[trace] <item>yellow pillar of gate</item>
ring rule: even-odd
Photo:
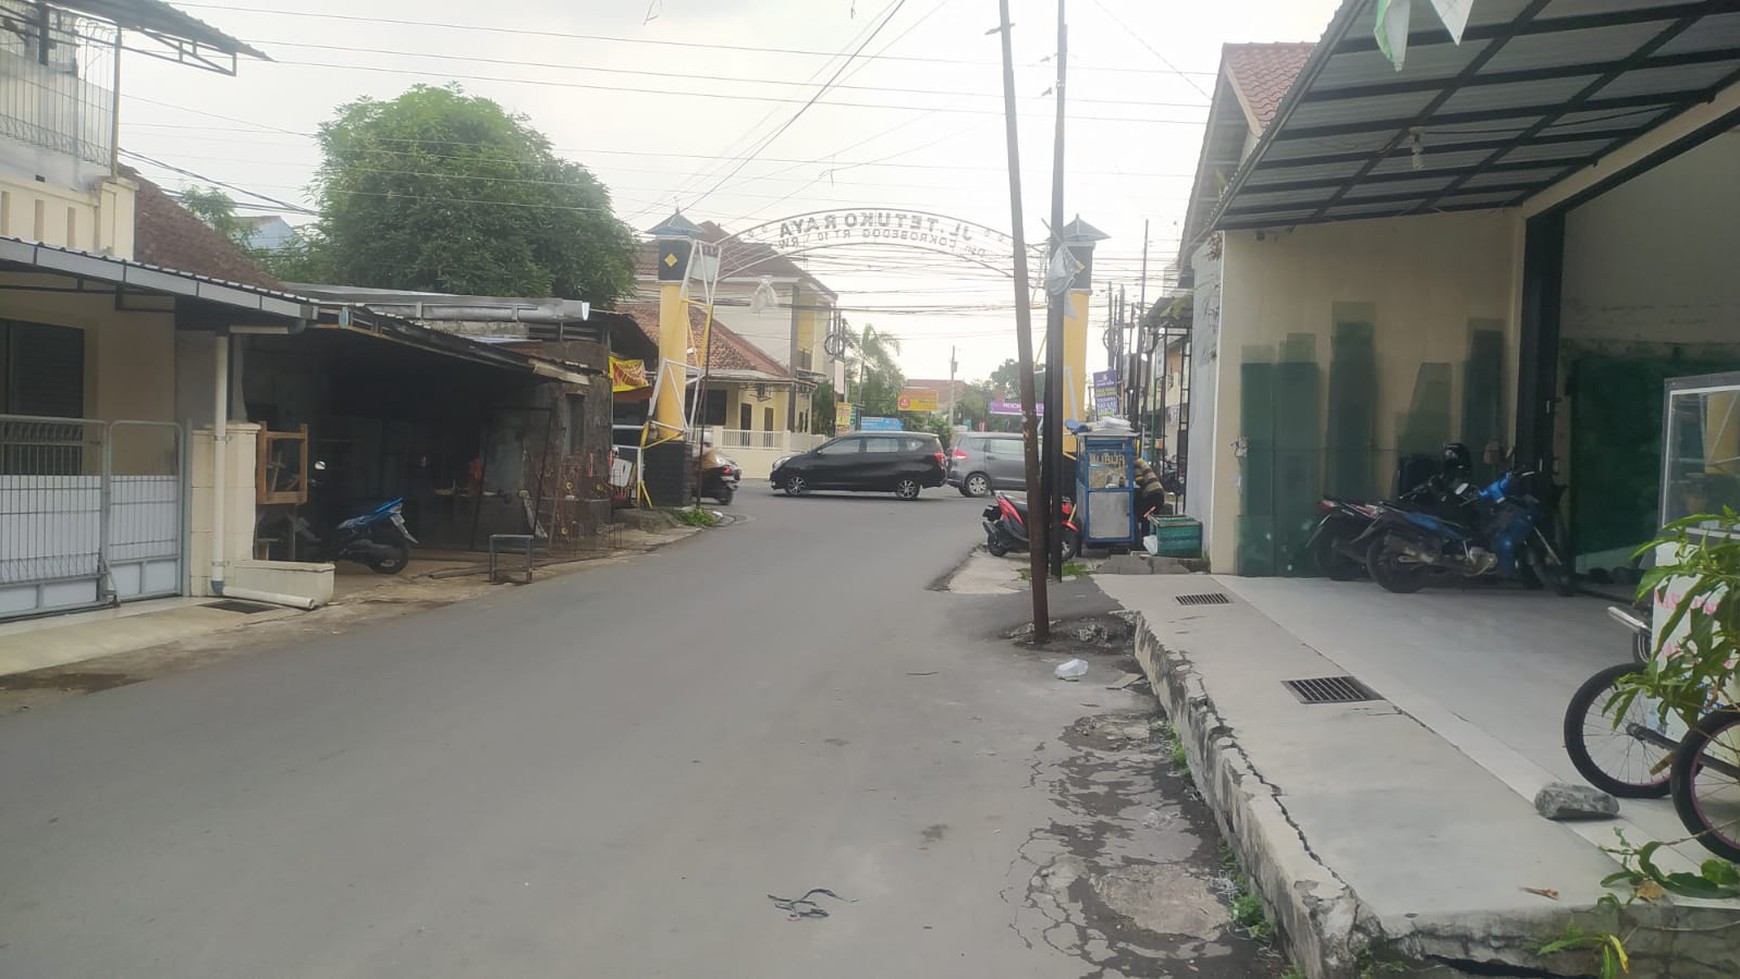
[[[690,337],[688,309],[681,282],[661,282],[659,308],[659,378],[657,384],[658,397],[653,409],[654,430],[652,441],[662,441],[681,436],[686,426],[685,398]]]
[[[684,293],[694,241],[702,235],[702,229],[678,212],[648,232],[656,239],[659,292],[659,374],[657,382],[657,399],[652,409],[649,444],[683,437],[686,427],[685,401],[690,342],[688,302]]]
[[[1092,266],[1095,243],[1106,238],[1105,234],[1078,217],[1062,230],[1063,241],[1077,265],[1077,271],[1066,294],[1063,319],[1062,356],[1064,371],[1063,395],[1065,403],[1064,424],[1081,421],[1085,415],[1084,407],[1090,388],[1087,366],[1088,313],[1092,287]],[[1063,441],[1065,453],[1076,455],[1077,442],[1075,436],[1066,436]]]
[[[1065,412],[1063,416],[1065,424],[1082,421],[1085,416],[1084,405],[1088,389],[1087,358],[1088,317],[1090,293],[1087,289],[1071,289],[1067,294],[1063,326],[1063,352]],[[1073,439],[1066,443],[1066,449],[1073,449]]]

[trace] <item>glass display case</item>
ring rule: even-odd
[[[1663,525],[1700,513],[1721,514],[1728,507],[1740,513],[1740,372],[1673,379],[1667,382],[1662,460],[1660,515]]]

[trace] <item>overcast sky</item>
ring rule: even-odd
[[[391,99],[412,84],[456,82],[527,116],[565,156],[588,166],[611,189],[617,214],[641,231],[677,206],[734,230],[805,211],[854,206],[935,211],[1005,230],[1010,226],[998,48],[995,0],[501,0],[493,5],[451,0],[310,0],[274,6],[266,0],[174,3],[265,51],[273,62],[245,62],[234,79],[128,54],[123,72],[123,148],[213,179],[300,205],[319,157],[310,135],[340,105],[362,95]],[[1162,269],[1173,260],[1222,42],[1317,40],[1337,5],[1336,0],[1068,0],[1069,66],[1065,208],[1112,236],[1098,248],[1090,370],[1105,366],[1099,339],[1107,284],[1124,285],[1134,302],[1141,268],[1143,221],[1150,222],[1149,298],[1158,295]],[[809,268],[839,293],[849,321],[898,335],[908,376],[946,377],[951,346],[959,347],[960,376],[979,379],[1014,352],[1011,279],[925,252],[857,247],[816,252]],[[1049,211],[1056,7],[1048,0],[1012,0],[1027,235],[1042,240]],[[892,9],[894,14],[823,99],[743,164],[755,142],[787,122]],[[132,159],[148,175],[175,189],[190,179]]]

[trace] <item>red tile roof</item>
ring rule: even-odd
[[[780,378],[792,377],[788,370],[723,324],[716,317],[712,320],[710,362],[711,369],[721,371],[754,371]],[[658,305],[650,303],[620,305],[616,311],[631,317],[642,334],[656,346],[660,335]],[[689,307],[690,321],[690,345],[699,351],[706,326],[706,310],[692,303]]]
[[[283,285],[262,269],[238,247],[166,195],[157,185],[129,168],[123,168],[123,175],[137,183],[139,188],[135,200],[135,236],[134,259],[139,262],[265,289],[281,290]]]
[[[1315,43],[1252,43],[1223,45],[1222,68],[1244,109],[1253,129],[1260,133],[1272,122],[1283,100],[1315,47]]]

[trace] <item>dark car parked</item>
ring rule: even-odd
[[[938,438],[933,434],[906,432],[857,432],[835,438],[812,451],[777,461],[771,474],[772,486],[796,497],[812,490],[840,490],[892,493],[904,500],[917,499],[922,489],[944,485],[946,457]]]

